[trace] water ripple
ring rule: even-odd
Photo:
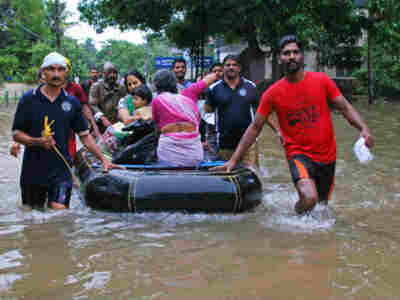
[[[5,292],[10,290],[15,281],[20,280],[23,278],[23,275],[13,273],[10,273],[6,274],[0,274],[0,292]],[[4,299],[9,299],[7,298],[1,298]],[[10,299],[12,299],[11,297]]]
[[[19,260],[25,258],[21,254],[19,250],[12,250],[0,255],[0,270],[3,269],[5,269],[17,267],[22,265],[22,264]]]
[[[26,226],[22,225],[11,225],[9,226],[4,228],[0,228],[0,235],[6,235],[15,233],[23,231]]]

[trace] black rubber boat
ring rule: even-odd
[[[135,161],[123,164],[127,170],[112,170],[108,173],[104,173],[101,166],[84,148],[77,153],[75,160],[76,172],[82,183],[82,190],[86,204],[93,209],[121,212],[171,211],[217,213],[238,213],[251,210],[261,203],[262,185],[260,179],[252,170],[242,167],[238,167],[230,173],[209,171],[209,167],[218,164],[218,162],[205,162],[196,167],[165,167],[146,162],[140,154],[142,148],[148,152],[149,144],[141,143],[146,137],[137,143],[128,147],[126,151],[134,153]],[[121,155],[117,155],[112,161],[121,163]],[[125,153],[122,157],[128,157]]]

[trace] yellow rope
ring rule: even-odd
[[[65,158],[55,145],[54,144],[53,148],[58,155],[63,161],[67,167],[71,174],[74,182],[77,187],[80,188],[80,183],[78,179],[74,173],[71,167]],[[54,122],[54,120],[52,120],[49,124],[48,122],[48,118],[47,114],[44,118],[44,128],[42,132],[42,137],[48,138],[52,136],[51,126]]]
[[[65,158],[55,145],[54,144],[53,148],[59,156],[63,161],[67,167],[71,174],[74,182],[77,187],[80,188],[80,183],[78,179],[74,173],[71,167],[68,162],[67,162]]]

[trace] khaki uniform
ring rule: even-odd
[[[259,154],[258,145],[256,141],[249,149],[246,153],[244,153],[240,161],[240,163],[244,164],[244,165],[258,169],[260,168],[259,158]],[[234,154],[235,150],[227,149],[220,149],[218,153],[218,154],[221,158],[225,160],[229,160],[232,156]]]
[[[109,86],[106,82],[103,81],[94,83],[92,86],[89,93],[89,102],[95,114],[99,112],[103,113],[112,124],[118,121],[118,104],[121,98],[122,98],[126,95],[126,91],[125,87],[120,85],[117,82],[113,87]]]

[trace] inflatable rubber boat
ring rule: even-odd
[[[210,161],[201,163],[195,167],[184,167],[162,166],[149,162],[140,153],[143,148],[149,154],[149,141],[155,141],[150,133],[133,145],[127,147],[123,154],[115,155],[113,161],[124,166],[127,170],[114,170],[104,173],[100,164],[94,157],[83,148],[77,154],[75,160],[76,173],[81,181],[82,190],[86,205],[94,209],[121,212],[171,211],[216,213],[220,212],[227,213],[237,213],[249,211],[261,203],[262,184],[255,172],[248,168],[240,167],[234,169],[231,173],[209,171],[210,167],[220,165],[223,161]],[[120,157],[125,158],[134,153],[132,160],[127,163]]]

